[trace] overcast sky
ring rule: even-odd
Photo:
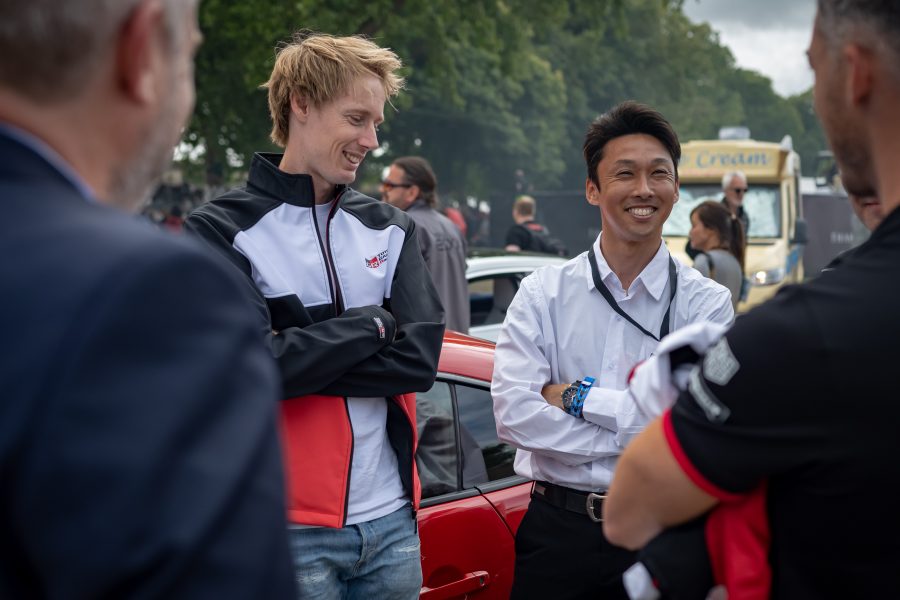
[[[809,43],[816,7],[816,0],[684,0],[684,11],[690,19],[696,22],[708,22],[720,35],[720,41],[730,49],[739,67],[757,71],[770,78],[777,93],[787,96],[803,92],[812,86],[813,78],[805,53]]]

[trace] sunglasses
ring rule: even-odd
[[[732,191],[739,194],[743,194],[747,192],[749,188],[745,187],[742,188],[738,187],[734,187],[736,188],[732,188]]]
[[[395,183],[388,180],[381,181],[381,186],[384,190],[389,192],[396,188],[408,188],[412,187],[412,184],[399,183]]]

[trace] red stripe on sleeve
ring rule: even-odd
[[[743,498],[743,494],[733,493],[718,487],[701,474],[691,462],[677,438],[672,421],[671,408],[664,413],[662,422],[664,434],[670,450],[682,470],[695,485],[707,493],[723,501],[734,501]]]

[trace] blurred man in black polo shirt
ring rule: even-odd
[[[772,598],[888,597],[894,594],[893,571],[900,562],[900,519],[892,493],[900,487],[900,474],[895,465],[900,445],[895,429],[900,416],[895,392],[896,344],[900,329],[900,210],[900,121],[895,110],[900,98],[900,3],[874,0],[820,0],[808,59],[816,73],[815,103],[850,193],[880,196],[887,216],[870,237],[845,263],[808,284],[786,288],[770,302],[746,315],[699,361],[674,407],[649,426],[621,456],[605,507],[605,532],[612,541],[634,549],[643,546],[661,532],[764,487],[770,516]]]

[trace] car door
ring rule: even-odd
[[[514,532],[524,513],[530,494],[531,483],[515,475],[512,468],[514,450],[497,439],[488,382],[456,376],[440,375],[432,389],[417,396],[417,416],[420,433],[420,444],[417,459],[423,491],[422,506],[418,514],[423,574],[422,599],[431,600],[469,596],[485,600],[509,598],[515,558]]]

